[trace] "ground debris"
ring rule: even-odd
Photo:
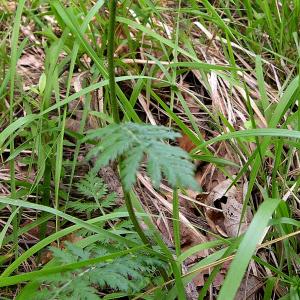
[[[205,213],[208,223],[214,232],[218,232],[224,236],[234,237],[245,232],[247,229],[252,219],[250,207],[247,207],[246,213],[241,223],[241,220],[243,208],[243,196],[245,193],[246,185],[241,185],[241,183],[237,186],[231,186],[232,182],[229,178],[215,186],[206,199],[206,204],[219,209],[218,211],[214,210],[210,208],[207,208]]]

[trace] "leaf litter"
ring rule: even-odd
[[[193,246],[214,239],[210,232],[226,237],[235,237],[244,233],[247,229],[253,217],[250,206],[246,206],[246,213],[243,219],[241,217],[244,205],[243,201],[247,188],[246,180],[240,181],[231,187],[232,181],[212,164],[196,162],[198,170],[196,176],[205,193],[200,194],[191,190],[186,192],[193,201],[187,200],[186,195],[180,195],[181,244],[183,252]],[[178,84],[182,91],[182,95],[186,102],[198,125],[207,128],[203,132],[203,139],[219,134],[208,123],[209,115],[201,109],[195,98],[200,98],[216,114],[222,113],[234,127],[240,128],[248,118],[245,102],[246,96],[242,89],[232,86],[225,76],[219,76],[218,73],[212,71],[208,76],[208,85],[207,90],[199,70],[191,70],[197,80],[196,84],[201,86],[201,95],[195,88],[195,82],[188,82],[187,76]],[[157,214],[161,217],[154,222],[167,240],[171,248],[173,243],[171,218],[172,204],[172,194],[166,192],[164,188],[154,189],[145,174],[141,172],[138,177],[146,197],[142,197],[142,191],[138,194],[141,199],[151,198],[142,202],[150,215]],[[37,85],[44,68],[44,52],[39,48],[26,49],[18,62],[18,73],[22,77],[24,91],[28,90],[33,86]],[[227,58],[223,53],[219,37],[216,37],[199,23],[194,21],[192,33],[196,36],[206,35],[208,43],[197,44],[196,48],[205,62],[228,65]],[[99,170],[99,175],[108,185],[110,192],[116,192],[120,200],[117,205],[122,205],[123,201],[122,188],[116,167],[112,165]],[[259,97],[258,89],[255,76],[250,73],[242,76],[250,90],[251,102],[258,121],[258,126],[264,127],[266,122],[255,102]],[[140,105],[141,115],[146,111],[147,118],[165,126],[166,120],[166,113],[162,111],[151,101],[147,95],[140,95],[147,101],[146,105]],[[243,281],[236,299],[252,299],[255,295],[256,288],[261,286],[261,281],[255,276],[248,274]],[[81,128],[79,122],[82,115],[82,102],[68,109],[75,112],[75,118],[68,119],[66,127],[76,132]],[[195,145],[185,134],[178,140],[179,147],[189,152],[195,149]],[[225,263],[213,282],[213,286],[217,291],[222,284],[229,265]],[[237,160],[231,157],[231,150],[224,150],[224,145],[217,145],[212,149],[216,155],[223,158],[227,157],[240,164]],[[208,255],[210,251],[203,251],[189,258],[186,266],[187,270],[200,260]],[[211,273],[207,270],[193,279],[198,291],[204,285],[206,277]],[[155,20],[162,34],[168,36],[172,31],[170,22],[163,24]],[[33,34],[33,28],[29,25],[22,28],[23,34],[28,36],[32,42],[36,42],[36,38]],[[183,122],[190,123],[188,119],[183,113],[182,106],[177,102],[174,108]],[[272,101],[278,101],[276,91],[268,84],[267,89],[268,95]],[[74,90],[77,92],[83,89],[78,79],[79,74],[74,74]],[[236,55],[239,63],[247,68],[246,60],[242,57],[243,49],[238,49],[242,52]],[[236,174],[235,170],[227,169],[232,179]],[[91,122],[85,127],[94,128],[99,125]],[[8,193],[5,185],[0,185],[4,195]],[[122,51],[128,51],[121,46],[117,55],[122,56]],[[157,77],[165,78],[163,72],[158,70]],[[170,100],[165,92],[160,92],[166,101]],[[157,50],[154,55],[159,58],[163,54]],[[15,8],[15,4],[9,5],[12,12]],[[175,4],[171,1],[165,1],[171,6]],[[156,205],[148,205],[152,200]],[[81,155],[85,155],[86,150],[83,150]],[[208,93],[208,86],[211,90],[211,94]],[[234,43],[232,47],[240,47]],[[142,55],[146,50],[142,48]],[[191,94],[198,96],[191,98]],[[103,101],[103,94],[99,100]],[[171,19],[166,15],[166,20]],[[208,207],[202,207],[204,203]],[[179,58],[184,60],[184,56]]]

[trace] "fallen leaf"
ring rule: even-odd
[[[38,84],[41,75],[44,69],[44,54],[41,49],[33,47],[25,53],[24,53],[18,61],[17,66],[17,71],[18,73],[21,77],[23,82],[23,86],[25,90],[29,90],[32,87]]]
[[[80,132],[80,122],[81,121],[70,118],[67,118],[69,119],[66,119],[66,123],[65,128],[72,131],[76,132]]]
[[[199,113],[200,111],[200,106],[196,101],[194,97],[192,95],[192,91],[190,91],[190,86],[184,82],[182,84],[182,95],[185,100],[188,107],[191,113],[194,114],[194,115]]]
[[[179,147],[180,147],[184,150],[188,152],[189,152],[195,148],[196,148],[196,146],[191,140],[188,135],[184,134],[184,135],[181,136],[183,137],[178,138]]]
[[[209,192],[211,192],[214,188],[216,186],[227,179],[226,178],[225,176],[222,172],[218,171],[216,167],[212,164],[207,164],[198,168],[195,176],[197,181],[204,191]]]
[[[207,271],[205,271],[198,273],[193,279],[193,281],[197,288],[198,287],[203,287],[205,282],[205,280],[204,276],[208,274]]]
[[[249,276],[245,276],[241,284],[235,297],[235,300],[244,300],[242,299],[249,300],[253,300],[257,299],[256,296],[256,291],[260,288],[262,287],[263,283],[256,277],[252,275],[247,275]]]
[[[227,272],[229,268],[231,262],[229,261],[225,261],[222,265],[222,267],[219,272],[215,277],[213,283],[214,288],[217,290],[219,290],[221,287],[223,283]]]
[[[67,235],[60,240],[59,244],[58,246],[57,242],[52,242],[51,245],[53,247],[64,249],[65,247],[65,242],[73,243],[74,244],[82,240],[82,237],[75,234],[76,233],[72,233]],[[45,265],[47,263],[53,258],[53,254],[51,250],[46,250],[41,253],[40,263],[41,265]]]
[[[38,240],[39,240],[40,236],[40,228],[41,227],[37,226],[28,231],[25,235],[30,235]],[[45,235],[48,236],[52,234],[54,232],[55,228],[55,223],[52,221],[48,221],[46,227],[46,231]],[[27,225],[31,224],[32,222],[31,220],[28,220],[24,221],[20,226],[20,227],[24,227]]]
[[[189,227],[181,223],[180,226],[181,241],[182,251],[185,251],[191,247],[198,244],[202,243],[206,240],[205,236],[201,234],[201,239],[200,237],[195,235],[194,231]],[[194,216],[194,212],[193,209],[194,207],[192,202],[185,199],[179,195],[179,199],[180,211],[188,220],[192,216]],[[196,261],[205,256],[204,251],[198,253],[193,256],[193,260]],[[173,199],[173,194],[170,190],[169,192],[165,192],[166,199],[171,203],[172,203]],[[169,220],[168,225],[169,229],[172,234],[173,234],[173,224]],[[189,259],[189,263],[191,263],[191,256]],[[165,229],[161,228],[161,230],[165,231]],[[199,218],[195,218],[198,219],[199,222]]]
[[[239,184],[238,186],[233,186],[229,189],[232,182],[229,178],[215,186],[208,196],[206,200],[206,204],[213,207],[220,209],[220,212],[210,208],[206,209],[205,216],[209,225],[214,231],[226,236],[234,237],[245,232],[248,227],[249,223],[251,222],[252,216],[250,208],[248,207],[245,215],[241,223],[241,216],[243,208],[243,199],[245,191],[242,189],[246,188],[246,185]]]
[[[226,231],[224,227],[224,216],[222,212],[216,211],[212,209],[206,209],[205,215],[207,222],[207,223],[214,232],[219,233],[223,236],[227,237]]]
[[[119,206],[123,205],[124,201],[124,195],[121,182],[117,172],[116,170],[116,166],[114,164],[110,164],[109,166],[103,167],[99,170],[99,175],[107,185],[108,187],[108,192],[111,193],[115,193],[116,195],[116,205]],[[93,159],[92,162],[95,163],[96,159]]]
[[[221,204],[222,206],[223,211],[224,215],[224,225],[226,229],[228,236],[230,236],[234,237],[245,232],[247,229],[252,218],[252,216],[250,208],[248,206],[247,211],[245,216],[243,219],[243,223],[242,221],[240,226],[240,222],[243,209],[243,205],[235,200],[236,199],[229,199],[226,204]]]

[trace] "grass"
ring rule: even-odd
[[[299,140],[300,136],[299,83],[299,26],[300,6],[298,1],[170,1],[62,1],[5,1],[0,2],[0,156],[0,196],[1,224],[0,239],[1,297],[24,299],[39,289],[42,298],[59,299],[62,294],[49,296],[45,291],[51,276],[72,272],[78,276],[104,264],[109,264],[120,258],[145,256],[162,262],[158,267],[154,262],[152,276],[145,275],[146,284],[135,289],[96,285],[95,297],[106,299],[124,298],[129,299],[234,299],[235,295],[240,298],[267,299],[298,299],[300,294],[299,267]],[[184,134],[193,148],[189,154],[197,167],[196,176],[202,192],[189,190],[181,175],[169,170],[173,163],[164,168],[157,161],[163,157],[167,165],[168,151],[175,151],[178,141],[165,138],[164,152],[152,159],[151,129],[141,140],[131,132],[137,147],[144,147],[142,152],[132,152],[137,148],[124,147],[126,141],[109,136],[100,141],[89,129],[127,128],[125,124],[161,125]],[[113,174],[121,176],[117,183],[107,182],[109,192],[118,193],[114,205],[109,207],[102,206],[91,213],[72,209],[72,202],[86,203],[91,197],[79,193],[77,187],[81,177],[88,173],[98,159],[86,160],[88,151],[98,147],[102,157],[117,159],[105,167]],[[239,230],[249,207],[253,216],[245,234],[230,236],[220,229],[219,218],[212,225],[208,219],[209,210],[225,213],[222,204],[207,203],[205,199],[211,196],[215,187],[228,177],[238,190],[243,182],[247,187],[242,196],[242,208],[239,214]],[[84,251],[90,247],[106,247],[107,254],[63,264],[55,257],[45,264],[40,264],[49,246],[55,243],[63,249],[64,242],[72,233],[80,237],[74,243]],[[161,169],[165,179],[159,186]],[[124,168],[131,177],[123,177]],[[142,153],[147,153],[148,167]],[[198,280],[201,276],[206,280],[201,284]]]

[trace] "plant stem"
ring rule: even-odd
[[[120,123],[119,111],[118,106],[118,102],[116,96],[115,70],[114,63],[114,46],[115,34],[116,18],[116,14],[117,0],[109,0],[109,7],[110,15],[109,19],[108,36],[108,68],[109,78],[110,98],[112,109],[113,118],[115,123]],[[123,187],[125,201],[129,216],[133,224],[135,230],[141,239],[145,244],[150,244],[147,238],[139,224],[136,216],[134,210],[131,200],[129,191],[127,193]]]
[[[109,3],[109,9],[110,15],[109,19],[108,36],[108,57],[107,55],[108,61],[108,67],[109,81],[110,97],[110,101],[112,109],[112,113],[113,117],[115,123],[120,123],[120,119],[119,115],[118,104],[116,94],[115,77],[114,54],[115,31],[116,21],[116,14],[117,0],[110,0]]]
[[[180,229],[179,212],[179,201],[178,192],[177,188],[174,188],[173,191],[173,232],[175,248],[177,257],[181,254],[180,233]]]
[[[139,224],[136,216],[134,210],[130,196],[130,193],[128,192],[124,192],[125,203],[128,211],[129,216],[133,224],[135,231],[136,231],[143,242],[145,244],[149,244],[148,238],[147,238]]]

